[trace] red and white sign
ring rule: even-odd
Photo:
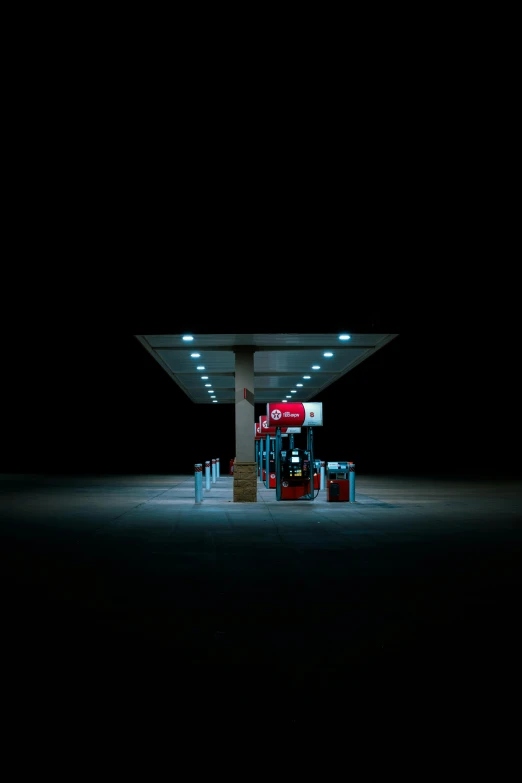
[[[273,429],[267,427],[266,416],[260,416],[258,421],[255,425],[255,435],[256,439],[263,439],[270,435],[275,437],[276,433],[275,428]]]
[[[259,433],[262,438],[266,438],[268,436],[274,436],[275,438],[276,433],[276,429],[268,427],[267,418],[266,414],[259,417],[258,430]]]
[[[322,403],[284,403],[267,403],[267,415],[266,419],[270,428],[275,428],[280,427],[285,429],[289,426],[323,426],[322,409]]]
[[[276,427],[269,427],[267,421],[267,416],[265,415],[259,417],[259,422],[255,424],[255,435],[256,439],[264,438],[273,436],[274,438],[276,435]],[[281,427],[281,435],[292,434],[296,434],[301,432],[301,427],[285,427]]]

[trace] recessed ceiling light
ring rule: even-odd
[[[287,400],[288,399],[291,399],[291,395],[286,395]]]
[[[208,392],[210,394],[211,394],[215,391],[213,389],[209,389]]]
[[[214,394],[210,396],[212,397],[210,398],[214,398],[217,396]]]
[[[291,390],[291,392],[292,394],[296,393],[297,390]]]
[[[303,387],[303,385],[304,384],[300,383],[295,384],[298,386],[296,387]]]
[[[218,402],[217,399],[212,400],[213,403],[217,403]]]
[[[320,369],[320,366],[319,365],[315,365],[311,367],[313,368],[312,369],[316,370]]]
[[[193,358],[199,358],[200,356],[200,354],[198,353],[192,353],[191,356]]]
[[[326,357],[332,357],[333,355],[333,353],[331,352],[325,352],[323,355]]]
[[[209,387],[212,385],[209,383],[204,385],[206,386],[204,387]]]
[[[183,341],[193,341],[194,337],[191,335],[183,335],[182,338]]]
[[[208,379],[208,376],[201,376],[201,379],[206,380]]]
[[[205,366],[200,366],[202,365],[198,366],[197,365],[197,370],[205,370]]]
[[[302,377],[305,379],[309,379],[312,377],[307,375]]]
[[[350,340],[351,338],[352,337],[348,334],[343,334],[345,333],[339,335],[339,337],[340,340]]]

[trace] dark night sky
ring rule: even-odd
[[[204,315],[180,311],[183,293],[144,291],[119,303],[113,292],[105,297],[86,297],[81,303],[28,309],[24,319],[20,311],[4,329],[4,418],[1,459],[2,472],[191,473],[195,462],[220,457],[222,469],[234,455],[234,406],[195,406],[135,339],[134,334],[191,331],[293,331],[300,322],[304,331],[368,330],[399,331],[398,337],[321,394],[325,426],[314,431],[315,457],[322,459],[348,459],[355,462],[357,472],[430,473],[472,475],[521,474],[519,392],[513,325],[480,318],[481,308],[462,307],[462,302],[448,296],[436,305],[420,298],[414,305],[403,295],[376,306],[376,300],[362,294],[357,304],[335,291],[329,303],[327,289],[289,301],[283,297],[258,310],[240,294],[236,301],[225,279],[220,294],[211,285],[193,294]],[[346,413],[340,421],[335,412],[342,409]],[[256,406],[256,419],[266,407]]]
[[[186,84],[186,111],[178,83],[176,123],[162,91],[152,97],[156,77],[145,80],[137,102],[138,79],[119,79],[116,91],[102,69],[97,90],[76,82],[63,99],[62,78],[44,78],[41,58],[22,89],[16,89],[16,110],[10,114],[12,172],[7,185],[1,313],[3,399],[2,471],[190,471],[195,461],[234,456],[233,410],[199,405],[197,422],[190,402],[137,342],[134,333],[193,331],[357,331],[357,323],[371,320],[401,336],[322,394],[325,426],[315,439],[319,458],[352,458],[360,471],[442,469],[448,472],[519,468],[518,295],[508,238],[515,211],[501,176],[513,166],[505,156],[513,121],[503,118],[506,77],[491,79],[490,61],[481,75],[474,56],[474,79],[458,80],[454,68],[428,55],[425,69],[419,67],[415,60],[385,57],[381,67],[365,58],[350,85],[350,116],[334,87],[319,83],[320,106],[312,110],[308,89],[298,111],[285,85],[278,103],[269,90],[266,114],[256,90],[231,90],[229,112],[220,83],[214,103]],[[330,411],[341,402],[348,412],[343,423],[330,424]],[[191,422],[186,428],[173,425],[173,408]]]

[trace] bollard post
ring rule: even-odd
[[[321,461],[320,466],[320,489],[323,490],[325,489],[325,461]]]
[[[349,461],[349,502],[355,502],[355,463]]]
[[[212,483],[216,483],[216,460],[214,459],[212,459]]]
[[[220,476],[220,459],[218,458],[216,458],[217,473],[217,477],[219,480]]]
[[[198,463],[194,465],[195,473],[195,501],[197,504],[202,502],[202,464]]]
[[[205,463],[205,488],[207,491],[210,490],[210,460],[206,460]]]

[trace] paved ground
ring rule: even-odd
[[[4,595],[4,660],[13,705],[27,714],[44,715],[50,703],[75,725],[94,712],[97,726],[151,723],[167,710],[171,719],[220,727],[249,722],[268,731],[330,723],[372,731],[383,725],[393,726],[405,712],[418,727],[434,722],[458,726],[465,720],[499,727],[522,696],[520,625],[522,530],[522,482],[406,477],[356,476],[356,503],[328,503],[322,490],[315,501],[275,501],[275,492],[259,484],[257,503],[233,503],[231,476],[221,476],[207,488],[203,477],[203,501],[195,504],[194,476],[51,476],[7,474],[0,477]]]

